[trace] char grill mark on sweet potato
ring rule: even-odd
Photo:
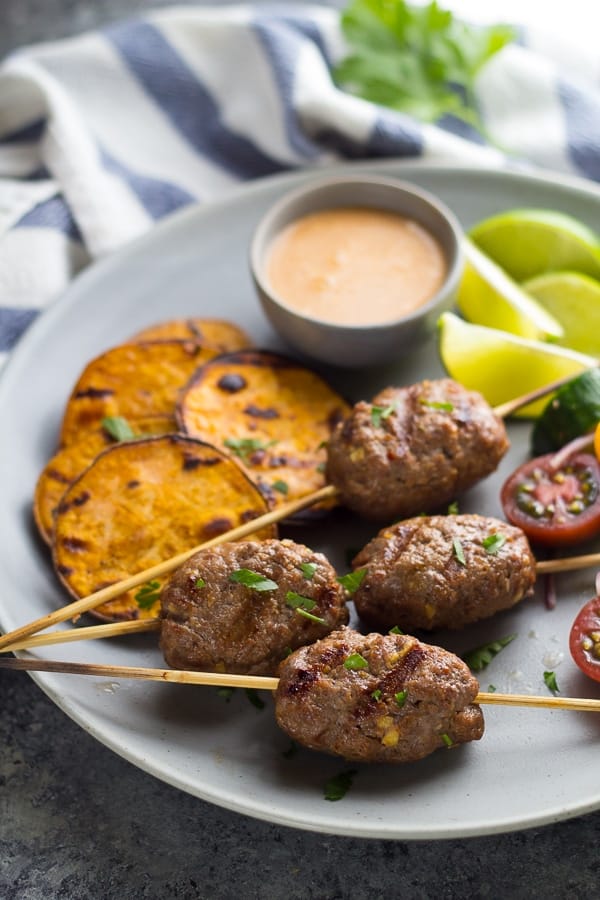
[[[349,406],[320,376],[289,358],[265,351],[246,350],[220,356],[197,369],[180,397],[177,409],[177,419],[182,431],[220,447],[244,466],[269,502],[274,505],[287,502],[317,490],[325,484],[323,469],[326,455],[324,446],[331,435],[333,425],[349,412]]]
[[[218,350],[199,347],[196,343],[179,340],[166,340],[154,342],[123,344],[112,348],[89,362],[78,379],[67,404],[61,430],[61,445],[65,446],[79,438],[84,430],[97,429],[104,418],[116,416],[125,418],[134,429],[136,422],[154,417],[173,416],[179,390],[188,380],[196,368],[214,357]]]
[[[66,492],[55,521],[53,553],[56,572],[74,596],[85,596],[97,589],[100,583],[111,584],[193,547],[267,511],[267,506],[256,487],[239,465],[214,447],[183,435],[171,434],[114,444],[102,451]],[[110,620],[155,616],[158,602],[141,609],[135,598],[139,588],[103,605],[96,612],[97,616]],[[270,526],[257,531],[256,540],[276,536],[276,526]],[[78,506],[73,500],[88,495],[87,502]]]
[[[185,341],[196,346],[209,348],[214,350],[218,353],[233,352],[253,345],[251,338],[243,329],[231,322],[218,319],[189,318],[172,320],[151,325],[136,333],[129,341],[134,342],[161,341],[176,339]]]

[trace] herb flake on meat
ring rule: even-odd
[[[241,568],[231,573],[229,577],[230,581],[238,583],[257,591],[266,591],[275,590],[279,587],[277,583],[261,574],[245,568]]]
[[[494,657],[516,638],[517,634],[512,634],[485,644],[465,653],[462,658],[472,671],[477,672],[484,670],[490,664]]]
[[[466,560],[464,555],[464,551],[462,543],[459,538],[455,537],[452,542],[454,555],[458,563],[463,566],[466,566]]]
[[[303,574],[307,580],[312,580],[316,571],[317,567],[317,563],[310,563],[302,562],[299,567]]]
[[[202,577],[198,577],[195,582],[194,586],[196,587],[194,588],[200,589],[206,586],[206,582],[205,581]]]
[[[407,698],[408,692],[405,688],[404,690],[394,693],[394,698],[399,708],[402,708],[405,704]]]
[[[349,594],[353,594],[360,586],[366,574],[367,570],[368,569],[364,568],[346,574],[337,578],[338,583],[347,590]]]
[[[363,670],[368,668],[368,662],[360,653],[356,652],[349,655],[345,660],[343,665],[347,669],[353,671]]]
[[[383,421],[389,417],[395,411],[395,405],[383,406],[371,405],[371,422],[375,428],[381,427]]]
[[[491,555],[496,555],[498,552],[506,542],[506,536],[499,534],[491,534],[483,539],[482,543],[485,550]]]

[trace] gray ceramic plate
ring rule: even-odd
[[[289,759],[283,755],[290,742],[275,726],[268,694],[261,712],[241,692],[227,703],[212,689],[130,682],[113,683],[84,677],[40,675],[35,679],[45,692],[89,733],[144,770],[192,794],[231,809],[285,825],[331,833],[382,838],[439,838],[491,833],[547,823],[600,807],[600,777],[595,773],[600,739],[600,715],[493,707],[486,709],[486,734],[481,742],[448,752],[442,751],[415,765],[395,768],[358,766],[352,789],[339,803],[323,800],[324,781],[346,767],[341,761],[302,750]],[[53,450],[63,406],[73,382],[88,359],[152,321],[182,315],[213,315],[231,318],[247,328],[260,345],[280,346],[259,310],[248,273],[247,252],[253,227],[271,202],[311,173],[257,181],[214,206],[186,211],[161,225],[152,234],[86,272],[57,304],[35,323],[15,351],[0,381],[0,417],[4,433],[0,448],[0,565],[2,573],[1,626],[7,631],[41,615],[66,601],[56,583],[46,551],[36,539],[31,522],[31,500],[37,475]],[[542,671],[554,668],[563,696],[600,696],[600,688],[582,677],[568,657],[567,638],[572,617],[593,591],[594,571],[585,571],[558,579],[559,606],[549,613],[539,595],[516,610],[454,636],[437,634],[434,639],[459,652],[512,632],[518,635],[481,676],[481,687],[523,693],[545,693]],[[565,210],[596,227],[600,219],[600,191],[587,184],[529,175],[390,162],[350,168],[397,174],[441,196],[466,226],[503,208],[530,205]],[[142,665],[162,664],[155,635],[55,647],[38,653],[49,658]],[[350,398],[367,398],[386,383],[407,383],[425,375],[442,374],[434,345],[386,370],[347,374],[338,370],[330,376]],[[328,554],[340,571],[347,571],[346,550],[359,547],[376,529],[343,517],[335,523],[295,534]],[[464,498],[460,510],[499,514],[498,486],[509,471],[526,456],[527,425],[511,426],[513,449],[499,472]]]

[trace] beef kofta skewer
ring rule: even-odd
[[[428,470],[432,470],[432,460],[448,462],[443,474],[435,477],[436,493],[432,496],[431,485],[426,482],[422,499],[412,489],[411,500],[418,503],[417,508],[400,514],[412,515],[425,509],[424,500],[436,505],[493,471],[509,444],[501,419],[476,392],[468,391],[448,378],[398,389],[390,388],[378,395],[370,405],[356,404],[355,424],[351,414],[346,431],[344,423],[337,427],[328,446],[328,478],[333,482],[319,491],[277,509],[218,537],[207,543],[211,545],[244,537],[268,523],[278,521],[320,501],[338,497],[352,509],[360,512],[365,506],[365,485],[374,480],[369,466],[377,457],[377,472],[385,472],[385,459],[389,464],[385,491],[378,490],[383,502],[378,510],[371,503],[367,513],[370,517],[389,518],[389,494],[398,496],[417,474],[415,455],[399,433],[397,423],[391,421],[398,403],[402,418],[408,422],[408,409],[412,411],[410,422],[418,444],[427,453],[432,448],[420,440],[424,411],[436,425],[427,432],[441,442],[442,452],[428,456]],[[94,608],[128,590],[168,573],[200,548],[196,548],[84,597],[0,637],[0,649],[25,637]],[[482,427],[482,438],[477,455],[486,447],[489,460],[483,465],[465,452],[465,438],[471,438],[476,424]],[[553,384],[502,406],[501,412],[503,416],[558,386]],[[379,450],[372,430],[365,426],[366,407],[374,427],[385,423]],[[367,440],[365,449],[355,443],[360,434]],[[344,465],[346,452],[349,465]]]

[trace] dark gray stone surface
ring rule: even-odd
[[[65,717],[25,674],[1,672],[0,677],[0,897],[4,900],[72,900],[158,900],[204,898],[230,900],[385,900],[452,900],[456,898],[515,898],[549,900],[596,895],[600,812],[536,830],[482,838],[434,842],[383,842],[319,835],[274,826],[214,807],[159,782],[113,754]],[[150,0],[0,0],[0,56],[25,43],[64,36],[167,3]]]

